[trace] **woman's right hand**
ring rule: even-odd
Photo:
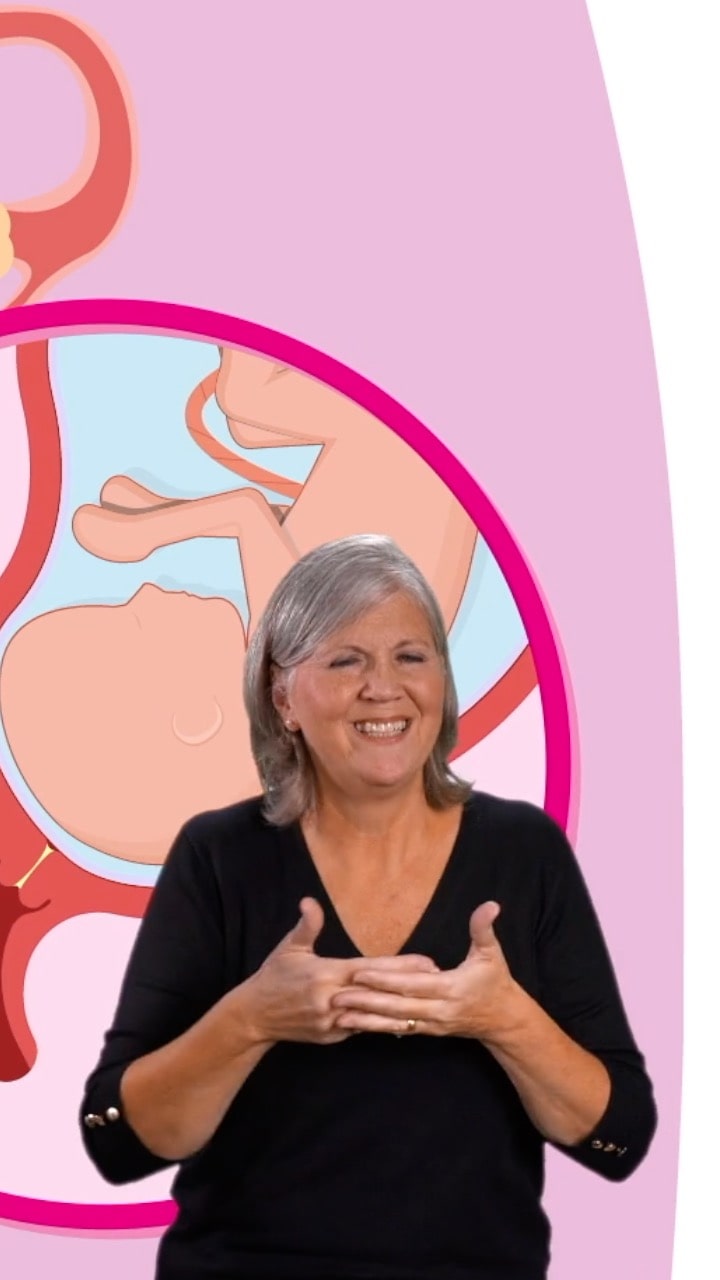
[[[321,957],[315,954],[314,945],[323,927],[324,917],[322,907],[315,899],[305,898],[300,902],[300,920],[270,954],[257,972],[239,986],[230,998],[242,1018],[245,1032],[260,1044],[270,1045],[284,1040],[328,1045],[342,1042],[355,1032],[335,1026],[342,1011],[332,1007],[332,998],[351,982],[355,972],[382,969],[386,971],[424,973],[437,971],[437,967],[429,957],[414,955],[342,959]]]

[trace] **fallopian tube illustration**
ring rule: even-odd
[[[134,180],[136,148],[132,116],[121,73],[113,57],[95,35],[74,19],[44,10],[22,9],[0,9],[0,43],[29,43],[42,45],[62,57],[81,86],[86,108],[86,142],[81,162],[71,180],[44,196],[0,208],[0,276],[14,264],[20,269],[21,285],[7,305],[21,305],[34,300],[68,272],[100,250],[115,231],[129,201]]]
[[[60,55],[81,86],[86,108],[86,138],[82,159],[72,179],[45,196],[0,207],[0,277],[17,267],[21,282],[6,304],[18,306],[35,301],[67,272],[99,251],[118,228],[131,195],[137,159],[132,109],[119,67],[97,36],[76,20],[44,9],[0,8],[0,45],[35,43]],[[52,927],[72,915],[94,910],[138,916],[143,912],[148,892],[133,886],[116,885],[79,868],[59,850],[53,849],[16,799],[0,773],[0,811],[3,820],[0,842],[0,1081],[16,1080],[28,1071],[35,1057],[35,1046],[23,1013],[22,992],[26,963],[40,938]],[[18,545],[0,580],[0,625],[25,596],[47,554],[55,528],[61,480],[60,444],[50,380],[48,341],[34,341],[15,348],[17,385],[26,422],[32,464],[27,512]]]

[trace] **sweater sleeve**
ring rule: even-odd
[[[628,1023],[609,954],[582,873],[564,834],[552,823],[549,829],[549,856],[546,863],[544,901],[537,937],[542,1006],[574,1041],[602,1060],[610,1077],[611,1091],[607,1109],[593,1131],[577,1145],[556,1147],[573,1159],[614,1182],[626,1179],[638,1166],[646,1154],[655,1131],[657,1118],[652,1085]]]
[[[138,932],[124,978],[115,1015],[98,1062],[86,1084],[81,1110],[81,1129],[86,1152],[103,1178],[114,1185],[132,1182],[169,1166],[173,1163],[156,1156],[141,1141],[124,1118],[120,1089],[123,1073],[133,1061],[169,1043],[193,1025],[224,994],[225,970],[223,921],[218,889],[210,858],[195,848],[185,827],[179,834],[163,867]]]

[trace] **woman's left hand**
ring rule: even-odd
[[[514,1021],[515,996],[520,992],[511,975],[492,925],[501,910],[496,902],[486,902],[476,909],[470,919],[470,947],[466,958],[456,969],[434,973],[400,973],[357,970],[351,984],[332,998],[332,1006],[340,1012],[335,1024],[340,1028],[361,1032],[381,1032],[399,1035],[411,1033],[428,1035],[470,1037],[490,1042]]]

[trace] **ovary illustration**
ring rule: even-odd
[[[11,235],[11,220],[9,212],[5,205],[0,204],[0,279],[9,272],[13,264],[15,256],[15,250]]]

